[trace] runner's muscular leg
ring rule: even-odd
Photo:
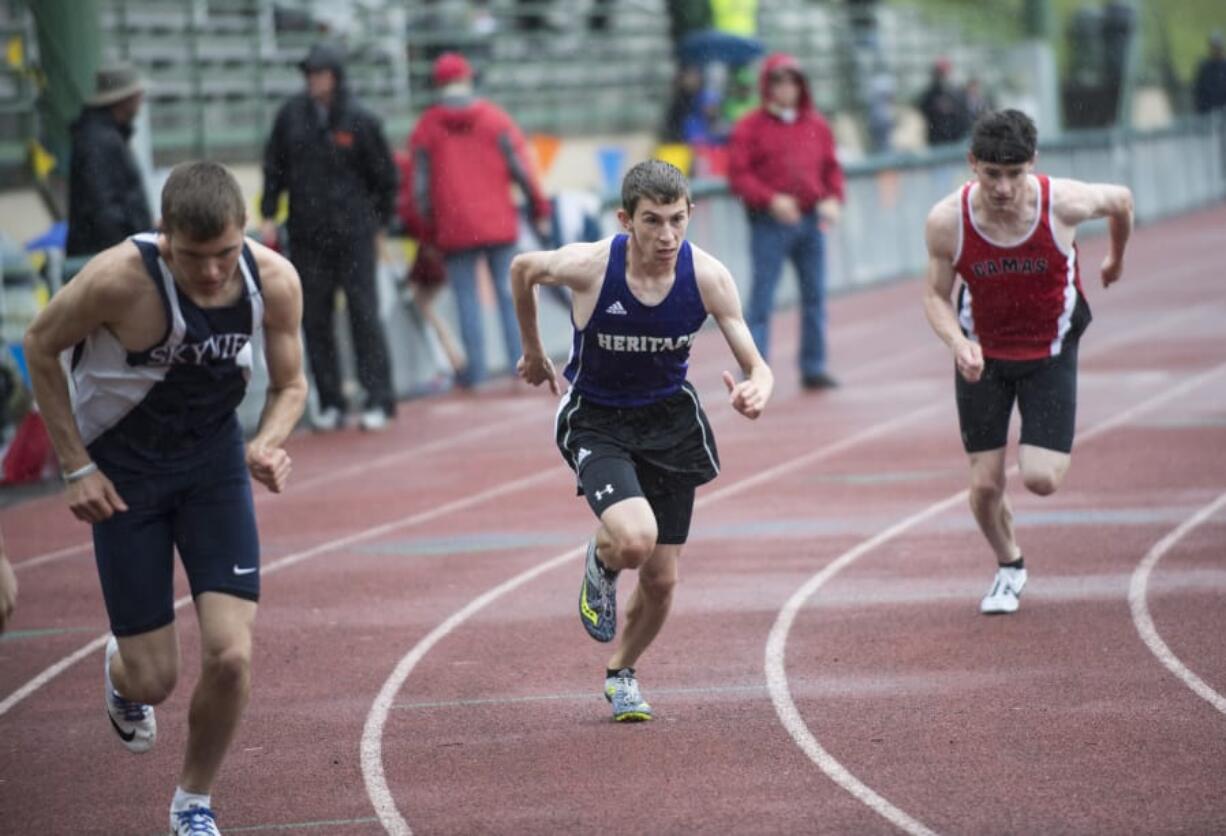
[[[1071,454],[1023,443],[1019,448],[1019,465],[1026,488],[1036,495],[1047,496],[1059,489],[1071,463]]]
[[[186,791],[204,794],[208,793],[237,727],[250,693],[252,642],[252,628],[257,608],[256,602],[217,592],[204,592],[197,597],[196,604],[201,634],[202,673],[191,700],[188,739],[180,785]]]
[[[601,524],[596,535],[597,557],[610,570],[636,569],[648,562],[657,546],[657,523],[651,506],[645,497],[638,496],[628,498],[607,507],[600,517]]]
[[[674,591],[678,578],[678,560],[683,546],[661,544],[656,546],[649,560],[639,568],[637,585],[628,603],[621,640],[606,666],[611,670],[634,666],[659,632],[670,610]]]
[[[154,630],[136,635],[117,637],[119,650],[111,660],[110,673],[112,686],[125,699],[150,705],[160,704],[171,694],[176,684],[179,670],[179,648],[176,627],[173,622]]]
[[[1014,536],[1012,511],[1005,492],[1005,447],[969,454],[970,478],[969,501],[974,516],[981,530],[994,552],[998,563],[1007,563],[1017,559],[1021,553]]]

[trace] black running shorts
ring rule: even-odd
[[[573,390],[565,397],[558,413],[556,442],[564,458],[576,472],[579,494],[585,496],[597,518],[616,501],[639,496],[647,499],[656,518],[659,544],[680,545],[688,538],[696,487],[714,479],[719,471],[718,453],[709,423],[692,386],[687,381],[680,392],[655,403],[640,407],[620,408],[596,404]]]
[[[963,445],[968,454],[1003,448],[1007,443],[1010,418],[1015,400],[1021,417],[1021,443],[1068,454],[1072,448],[1075,426],[1078,340],[1065,343],[1059,356],[1030,361],[1012,361],[986,358],[981,379],[972,385],[955,372],[956,399]]]

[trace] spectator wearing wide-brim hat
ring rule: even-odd
[[[71,127],[71,152],[69,166],[67,254],[71,256],[91,255],[119,243],[131,235],[151,229],[153,221],[142,176],[128,144],[147,84],[134,67],[128,64],[105,65],[96,72],[94,90],[85,100],[83,112]]]
[[[85,101],[85,105],[91,107],[109,106],[123,101],[131,97],[145,92],[146,83],[134,66],[124,63],[106,65],[96,71],[94,91]]]

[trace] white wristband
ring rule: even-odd
[[[73,483],[99,470],[95,462],[91,461],[78,469],[71,472],[62,473],[62,478],[65,483]]]

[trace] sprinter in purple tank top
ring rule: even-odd
[[[739,382],[726,370],[723,375],[732,408],[755,420],[766,406],[773,388],[773,376],[749,334],[734,281],[725,266],[684,239],[692,208],[688,181],[676,167],[652,159],[632,167],[623,181],[619,220],[625,233],[598,242],[574,244],[550,251],[523,253],[512,262],[511,278],[524,351],[517,370],[532,385],[546,384],[559,395],[559,379],[544,349],[537,324],[536,285],[564,286],[572,290],[573,351],[563,374],[570,385],[559,406],[555,427],[558,446],[600,524],[588,547],[578,611],[584,628],[596,641],[611,642],[616,632],[616,583],[621,570],[638,569],[638,583],[627,607],[622,638],[606,665],[605,693],[617,721],[651,720],[654,713],[639,691],[634,666],[664,624],[672,601],[679,557],[688,536],[696,489],[719,474],[718,454],[708,421],[686,374],[691,345],[709,315],[715,319],[744,376]]]

